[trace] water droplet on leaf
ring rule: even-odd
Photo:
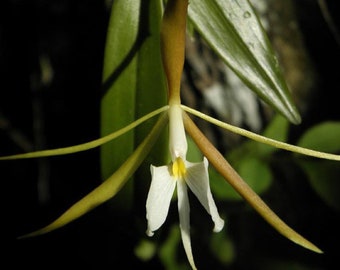
[[[250,18],[251,17],[251,13],[248,11],[247,11],[243,13],[243,17],[246,18]]]

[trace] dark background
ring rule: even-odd
[[[0,154],[5,155],[40,149],[56,148],[86,142],[99,136],[99,119],[102,63],[106,31],[109,13],[104,1],[38,1],[8,0],[1,3],[0,20]],[[133,248],[140,238],[145,236],[137,227],[133,215],[114,212],[105,204],[76,221],[52,233],[32,239],[16,240],[16,237],[46,225],[72,204],[100,183],[99,150],[95,149],[82,153],[45,159],[0,162],[1,198],[2,249],[0,267],[4,269],[18,269],[22,267],[36,269],[67,269],[71,268],[102,269],[125,269],[140,267],[162,269],[156,258],[144,264],[133,255]],[[325,255],[317,255],[296,246],[280,236],[252,211],[243,211],[247,206],[243,204],[231,204],[229,214],[228,225],[237,250],[235,261],[228,269],[256,269],[257,262],[271,258],[308,265],[308,269],[336,269],[338,262],[337,248],[339,240],[339,213],[325,205],[304,180],[293,179],[285,184],[283,191],[288,190],[291,197],[284,196],[281,189],[274,190],[266,199],[274,202],[274,208],[290,220],[298,231],[303,231],[305,236],[326,251]],[[305,44],[315,68],[317,76],[314,95],[301,125],[292,128],[292,140],[313,124],[326,120],[340,120],[339,91],[339,46],[330,31],[321,14],[316,1],[298,1],[297,12]],[[52,80],[42,81],[41,59],[48,59],[53,70]],[[198,247],[197,265],[208,266],[215,261],[211,256],[204,261],[204,247]],[[328,0],[333,15],[337,15],[338,7]],[[46,184],[39,193],[38,185],[39,179]],[[292,200],[295,204],[285,203],[285,199]],[[278,198],[284,201],[278,204]],[[211,266],[219,269],[219,265]]]

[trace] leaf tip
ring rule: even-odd
[[[319,254],[323,254],[324,252],[319,248],[315,245],[306,239],[300,236],[296,236],[298,237],[290,237],[290,240],[299,245],[309,250]]]
[[[298,125],[302,122],[302,119],[299,113],[295,107],[294,108],[289,110],[289,114],[288,112],[284,113],[283,111],[285,117],[293,124]]]

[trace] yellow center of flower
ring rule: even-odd
[[[186,169],[185,165],[183,161],[180,157],[177,157],[175,161],[173,162],[172,166],[172,170],[173,176],[177,179],[183,179],[186,173]]]

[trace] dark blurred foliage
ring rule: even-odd
[[[109,14],[105,1],[17,0],[2,0],[0,11],[0,155],[19,153],[26,151],[67,146],[88,141],[99,136],[99,123],[101,72],[106,30]],[[139,267],[162,269],[156,258],[144,264],[134,256],[133,249],[139,239],[145,237],[144,232],[146,221],[136,221],[134,215],[114,212],[105,204],[76,221],[57,231],[34,239],[17,240],[16,237],[46,225],[71,205],[100,183],[99,151],[97,149],[72,155],[33,160],[1,161],[0,166],[2,189],[2,203],[1,212],[2,234],[1,269],[20,269],[24,267],[31,269],[129,269]],[[237,257],[227,269],[264,269],[267,261],[274,260],[293,262],[308,266],[302,269],[335,269],[338,261],[337,246],[340,239],[339,213],[325,205],[310,187],[301,172],[292,169],[289,161],[277,167],[285,181],[277,181],[264,198],[284,220],[325,251],[324,255],[314,254],[293,244],[279,235],[244,203],[224,203],[228,217],[226,228],[235,244]],[[340,48],[326,24],[315,0],[299,0],[297,4],[297,13],[304,41],[317,75],[314,94],[302,124],[292,128],[291,137],[292,142],[309,127],[324,120],[340,120],[339,97],[339,76]],[[204,247],[193,244],[197,263],[205,269],[215,260],[211,257],[205,262],[205,256],[210,256]],[[338,10],[334,1],[328,1],[332,15],[337,19]],[[169,218],[176,220],[176,216],[173,210]],[[213,268],[223,269],[216,261]],[[196,218],[192,218],[196,226],[200,221]]]

